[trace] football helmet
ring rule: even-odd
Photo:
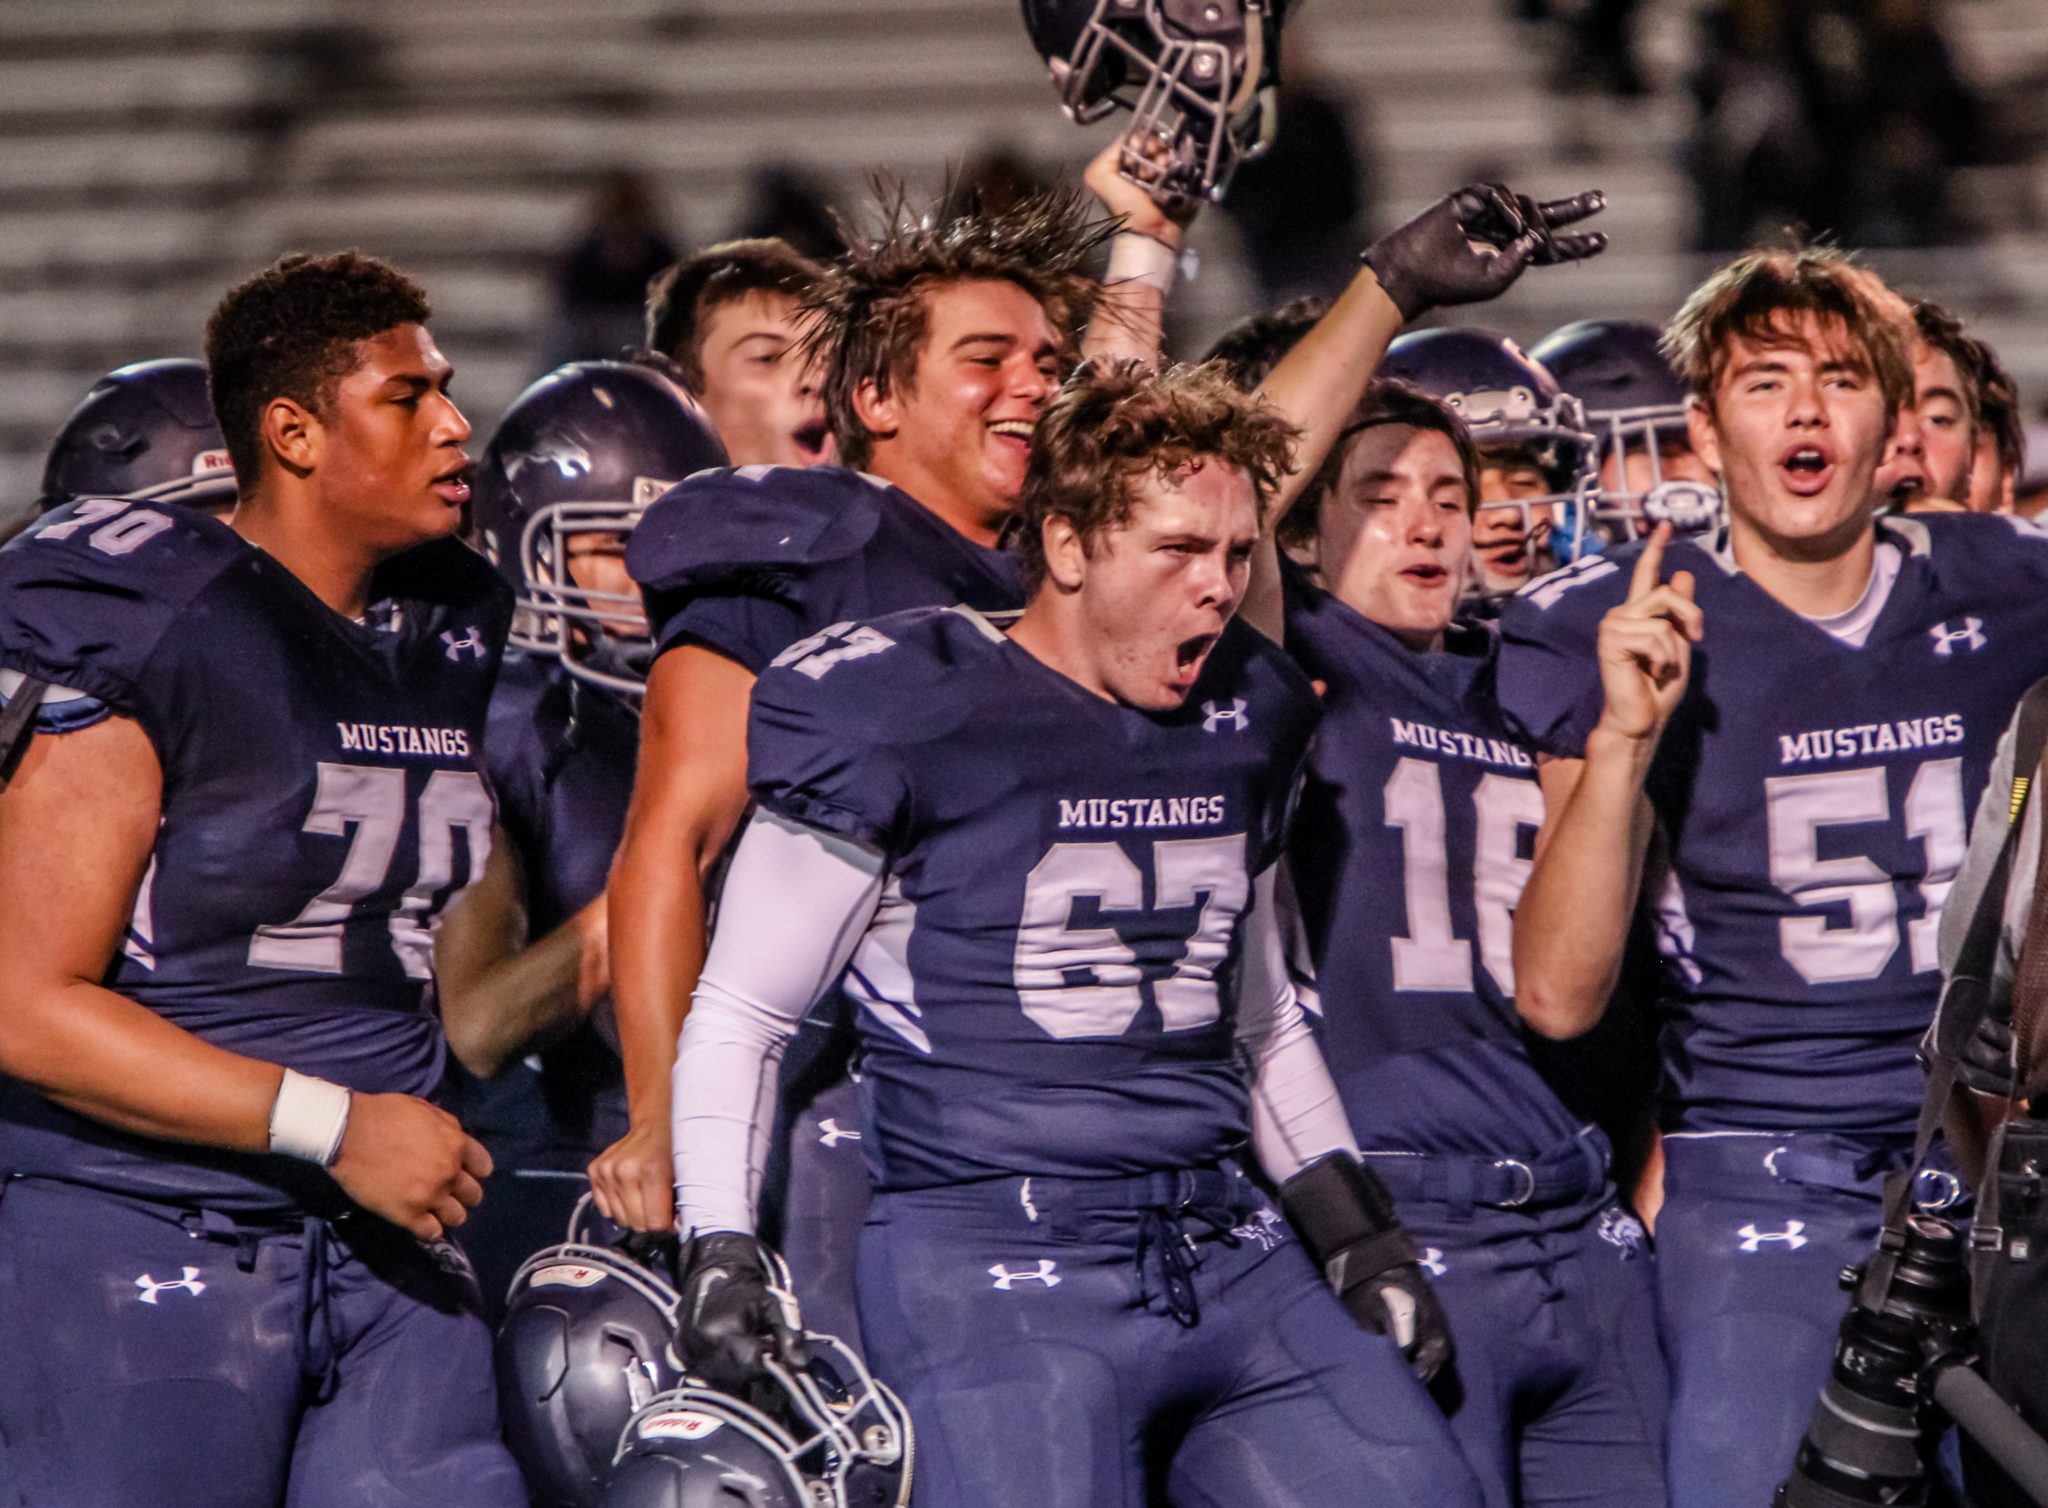
[[[1687,444],[1688,390],[1662,354],[1658,327],[1641,321],[1585,320],[1565,325],[1545,338],[1531,353],[1582,406],[1588,428],[1595,434],[1594,470],[1597,482],[1588,525],[1602,540],[1620,543],[1641,536],[1657,523],[1669,521],[1677,535],[1698,534],[1716,530],[1725,520],[1725,503],[1718,487],[1707,481],[1664,477],[1663,450],[1674,442]],[[1604,474],[1614,485],[1597,485]]]
[[[1022,0],[1023,17],[1034,46],[1046,63],[1069,116],[1079,123],[1095,121],[1122,105],[1134,114],[1122,150],[1124,174],[1164,201],[1185,198],[1221,199],[1236,165],[1266,151],[1276,130],[1280,26],[1292,0]],[[1163,161],[1145,151],[1148,142],[1165,149]]]
[[[203,508],[229,508],[236,498],[235,478],[223,434],[212,411],[205,365],[195,359],[171,358],[122,366],[98,380],[64,423],[49,450],[37,507],[44,514],[84,496],[175,502]]]
[[[834,1337],[810,1331],[806,1337],[812,1363],[795,1373],[770,1363],[773,1392],[750,1402],[690,1382],[655,1399],[636,1413],[620,1436],[617,1460],[603,1499],[604,1508],[899,1508],[910,1500],[915,1437],[901,1404],[848,1347]]]
[[[1544,473],[1550,492],[1516,501],[1533,536],[1540,525],[1549,525],[1551,550],[1563,561],[1574,557],[1575,549],[1561,547],[1563,541],[1576,539],[1597,485],[1593,440],[1580,405],[1545,368],[1506,336],[1480,328],[1431,328],[1402,334],[1391,343],[1375,375],[1404,381],[1441,402],[1462,420],[1482,456],[1513,450],[1527,453]]]
[[[515,1272],[496,1342],[495,1357],[503,1434],[539,1503],[549,1508],[596,1508],[623,1430],[636,1411],[684,1379],[672,1347],[679,1297],[667,1277],[623,1252],[585,1194],[575,1208],[564,1242],[535,1253]]]
[[[472,492],[479,543],[515,586],[520,610],[510,639],[517,647],[559,659],[571,675],[629,698],[641,695],[652,648],[638,592],[579,585],[568,564],[580,541],[620,547],[646,507],[676,483],[699,470],[727,465],[726,453],[697,405],[681,387],[657,369],[622,362],[598,361],[567,364],[539,380],[519,396],[503,416],[478,466]]]

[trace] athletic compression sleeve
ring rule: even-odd
[[[757,811],[742,837],[723,889],[714,937],[681,1033],[673,1077],[672,1133],[680,1228],[686,1232],[729,1231],[752,1233],[774,1117],[779,1061],[805,1013],[839,978],[876,909],[883,884],[885,859],[876,851],[765,811]]]
[[[1357,1146],[1330,1073],[1309,1026],[1286,965],[1276,895],[1278,864],[1261,874],[1255,883],[1255,902],[1247,921],[1239,1003],[1238,1044],[1252,1081],[1252,1123],[1254,1150],[1267,1174],[1276,1183],[1284,1183],[1310,1161],[1337,1151],[1357,1155]]]

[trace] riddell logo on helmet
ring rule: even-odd
[[[231,472],[232,466],[229,452],[224,449],[201,451],[194,459],[192,473],[193,477],[205,477]]]
[[[642,1422],[638,1432],[640,1438],[677,1438],[695,1440],[706,1438],[722,1427],[723,1421],[712,1414],[691,1410],[672,1410],[655,1415]]]
[[[606,1275],[600,1268],[578,1264],[559,1264],[542,1268],[535,1273],[530,1282],[530,1287],[555,1286],[564,1286],[576,1288],[587,1288],[601,1282]]]

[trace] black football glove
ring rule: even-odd
[[[694,1237],[684,1251],[677,1347],[686,1369],[717,1389],[745,1398],[765,1376],[764,1362],[771,1359],[792,1372],[810,1364],[798,1316],[775,1282],[779,1264],[763,1244],[750,1235],[723,1232]]]
[[[1365,1328],[1389,1337],[1400,1347],[1418,1378],[1427,1384],[1453,1360],[1454,1348],[1448,1322],[1421,1269],[1414,1245],[1397,1220],[1390,1195],[1374,1173],[1352,1157],[1340,1154],[1318,1160],[1288,1180],[1280,1190],[1282,1207],[1304,1245],[1354,1319]]]
[[[2010,1020],[2002,1019],[1994,1012],[1986,1011],[1957,1059],[1956,1080],[1967,1088],[1979,1094],[1997,1098],[2013,1098],[2018,1093],[2014,1030]]]
[[[1604,208],[1604,194],[1594,190],[1562,200],[1539,202],[1497,183],[1462,187],[1374,243],[1362,256],[1407,323],[1431,307],[1485,301],[1504,292],[1529,264],[1548,265],[1585,259],[1605,250],[1607,238],[1599,232],[1559,235],[1559,228],[1579,222]]]

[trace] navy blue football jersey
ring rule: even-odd
[[[901,491],[878,478],[841,468],[751,466],[702,472],[676,486],[648,510],[631,535],[626,563],[642,591],[658,652],[687,642],[707,647],[760,674],[785,647],[820,628],[920,607],[961,605],[997,612],[1022,608],[1025,594],[1017,562],[1009,552],[978,546]]]
[[[1326,1056],[1361,1147],[1526,1157],[1572,1137],[1578,1125],[1531,1065],[1513,1007],[1512,918],[1530,868],[1544,809],[1531,756],[1508,732],[1496,694],[1497,640],[1485,626],[1454,624],[1440,652],[1417,652],[1287,566],[1286,648],[1311,678],[1325,683],[1322,721],[1311,754],[1288,856],[1315,977]]]
[[[214,519],[190,510],[88,499],[54,513],[0,552],[0,665],[79,690],[140,724],[163,770],[161,827],[126,939],[103,983],[217,1046],[372,1092],[435,1093],[446,1051],[432,1002],[431,929],[441,909],[482,868],[495,810],[480,764],[486,711],[511,613],[511,594],[484,560],[454,540],[426,546],[386,563],[374,584],[378,601],[363,624],[338,617],[278,563]],[[330,1182],[287,1159],[195,1151],[116,1133],[0,1080],[0,1165],[158,1197],[267,1208]]]
[[[1234,988],[1253,879],[1280,855],[1291,795],[1317,713],[1312,691],[1296,667],[1254,631],[1234,625],[1219,643],[1185,707],[1168,714],[1145,714],[1095,696],[1028,654],[976,613],[942,609],[900,614],[793,644],[756,683],[750,731],[750,784],[765,809],[884,851],[890,860],[884,896],[840,986],[859,1006],[869,1167],[878,1188],[905,1189],[1009,1175],[1108,1176],[1202,1165],[1247,1142],[1247,1081],[1234,1055]]]
[[[499,801],[499,823],[517,853],[525,882],[529,941],[536,941],[557,929],[603,892],[630,801],[638,747],[638,717],[617,700],[569,675],[556,659],[508,653],[489,711],[485,745],[486,770]],[[597,1152],[627,1129],[622,1064],[595,1024],[586,1023],[565,1040],[483,1082],[462,1074],[461,1119],[503,1161],[520,1157],[522,1148],[548,1147]]]
[[[1685,697],[1666,730],[1646,785],[1658,820],[1657,859],[1643,885],[1661,939],[1666,1123],[1681,1130],[1818,1129],[1869,1134],[1910,1132],[1925,1085],[1913,1051],[1931,1016],[1941,982],[1935,945],[1940,915],[1965,853],[1966,831],[1999,737],[2024,689],[2048,670],[2048,538],[2022,523],[1967,515],[1880,520],[1878,537],[1899,551],[1899,573],[1863,645],[1852,646],[1783,607],[1706,544],[1678,540],[1667,550],[1667,571],[1690,570],[1706,625]],[[1500,695],[1512,719],[1540,749],[1577,758],[1603,706],[1595,649],[1599,619],[1626,597],[1636,546],[1578,563],[1523,590],[1505,614]]]

